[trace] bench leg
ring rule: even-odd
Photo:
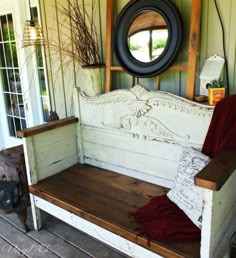
[[[34,195],[30,194],[31,205],[32,215],[33,219],[34,229],[38,231],[39,230],[42,228],[41,214],[40,209],[36,207],[35,202],[35,200]]]

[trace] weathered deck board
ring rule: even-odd
[[[58,257],[50,251],[50,249],[47,250],[44,246],[45,245],[39,245],[39,243],[37,242],[27,234],[26,234],[13,225],[9,224],[8,222],[1,218],[0,225],[1,225],[0,230],[0,235],[2,238],[7,239],[9,243],[11,243],[13,247],[14,247],[21,253],[27,257],[37,258],[38,257],[45,257],[46,254],[48,258],[53,258]],[[12,253],[14,251],[12,250],[7,250],[4,248],[0,248],[2,253],[3,253],[3,258],[6,252]]]
[[[19,252],[17,249],[15,249],[13,245],[12,245],[8,242],[2,238],[0,236],[0,257],[9,258],[10,258],[27,257],[20,253]]]
[[[92,257],[99,258],[106,258],[110,257],[115,258],[125,258],[126,256],[121,254],[81,232],[69,226],[47,214],[43,214],[44,227],[39,232],[32,230],[27,234],[22,231],[22,227],[15,214],[11,214],[9,215],[0,215],[0,257],[8,258],[23,257],[33,257],[31,258],[44,257],[51,258],[57,257],[72,258],[76,257],[83,258],[88,258]],[[28,219],[27,223],[32,229],[32,220]]]
[[[45,221],[44,219],[44,224],[45,228],[54,234],[61,237],[63,239],[72,245],[75,246],[79,247],[84,250],[93,257],[116,258],[123,258],[128,257],[115,251],[109,247],[105,245],[77,230],[71,227],[70,226],[70,231],[68,231],[68,225],[60,222],[60,221],[51,216],[46,215],[47,219]]]

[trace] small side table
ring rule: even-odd
[[[27,215],[27,208],[30,204],[28,188],[26,172],[24,154],[23,149],[23,145],[10,148],[0,151],[0,180],[9,181],[18,181],[20,190],[19,196],[19,200],[14,208],[0,208],[0,213],[8,214],[12,213],[16,213],[26,232],[30,230],[26,223]]]

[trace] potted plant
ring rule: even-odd
[[[57,1],[56,10],[57,14],[62,18],[57,25],[60,31],[60,46],[57,41],[50,41],[48,45],[52,53],[54,52],[65,57],[62,63],[64,71],[72,64],[75,68],[76,72],[76,77],[75,86],[78,87],[88,95],[93,96],[101,94],[102,91],[104,66],[102,58],[102,51],[100,45],[95,19],[96,18],[97,2],[96,0],[91,0],[90,5],[78,0],[66,0],[64,6]]]
[[[91,0],[91,6],[83,4],[85,3],[83,2],[80,4],[77,0],[67,0],[65,7],[61,4],[57,3],[57,11],[60,15],[64,16],[63,23],[60,24],[64,33],[64,37],[69,37],[73,46],[73,51],[69,48],[63,48],[61,51],[72,57],[83,66],[96,66],[102,64],[102,60],[100,52],[99,44],[99,40],[96,26],[95,21],[95,13],[96,11],[95,0]]]
[[[220,78],[216,79],[214,79],[207,84],[208,92],[208,102],[210,105],[214,105],[225,97],[225,92],[224,83],[222,79]]]

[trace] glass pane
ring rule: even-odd
[[[32,7],[31,9],[32,17],[34,21],[38,22],[38,16],[37,7]]]
[[[34,47],[36,48],[36,52],[37,64],[38,67],[43,67],[43,60],[42,51],[42,47],[37,45]]]
[[[21,84],[20,80],[19,71],[18,69],[10,69],[8,70],[9,74],[9,79],[11,92],[17,93],[21,93],[22,92],[21,88]]]
[[[14,118],[15,122],[15,131],[16,129],[15,134],[16,137],[16,131],[22,130],[21,129],[21,120],[18,118]]]
[[[44,121],[48,121],[49,111],[50,106],[49,105],[49,97],[47,96],[42,96],[42,101],[43,111]]]
[[[11,67],[13,66],[11,52],[11,44],[12,43],[8,42],[4,44],[5,51],[6,63],[7,67]]]
[[[14,116],[21,117],[25,117],[24,107],[23,103],[20,103],[20,96],[22,95],[14,94],[12,96],[12,100],[13,108]]]
[[[13,115],[15,115],[13,114],[17,111],[15,111],[17,106],[15,94],[10,94],[11,106],[9,107],[10,111],[10,114]]]
[[[21,93],[19,96],[18,94],[18,101],[20,105],[23,105],[23,98]]]
[[[19,110],[20,116],[21,118],[25,118],[24,104],[23,106],[23,104],[19,104]]]
[[[38,69],[38,73],[40,88],[41,95],[45,95],[47,94],[46,90],[47,91],[46,87],[46,83],[45,79],[44,70],[42,69]]]
[[[46,82],[45,78],[44,71],[43,69],[39,69],[38,72],[39,76],[40,90],[42,105],[44,120],[44,121],[48,121],[48,118],[50,106],[49,96],[48,91],[46,86]]]
[[[22,129],[26,128],[26,120],[25,119],[21,119],[21,121]]]
[[[3,39],[1,40],[5,41],[9,40],[8,26],[5,14],[4,16],[1,16],[1,21],[2,27]]]
[[[11,40],[15,40],[15,37],[13,23],[12,16],[13,15],[9,14],[7,16],[8,21],[9,35],[9,39]]]
[[[7,78],[7,71],[4,69],[2,69],[1,72],[1,78],[3,89],[3,91],[10,92],[9,86]]]
[[[11,45],[13,59],[13,63],[14,67],[18,67],[18,60],[17,56],[16,43],[14,42],[12,42]]]
[[[15,136],[15,130],[16,132],[15,127],[15,125],[13,117],[9,116],[7,117],[8,119],[8,124],[9,132],[10,136]]]
[[[0,57],[1,55],[0,61],[0,65],[1,67],[5,67],[6,66],[5,61],[3,48],[3,44],[0,43]]]
[[[6,108],[6,112],[8,115],[12,114],[11,103],[11,99],[9,94],[7,93],[4,94]]]
[[[10,69],[8,69],[8,78],[10,85],[10,91],[12,92],[16,92],[16,85],[15,74],[14,70]]]
[[[12,101],[13,115],[15,116],[19,116],[19,112],[17,102],[17,98],[16,94],[12,94]]]
[[[0,19],[0,42],[4,41],[3,40],[3,36],[2,27],[1,16]]]

